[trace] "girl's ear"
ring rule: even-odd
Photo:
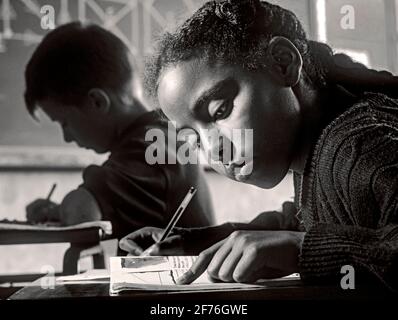
[[[89,90],[88,96],[90,107],[100,112],[105,114],[109,112],[111,104],[111,103],[110,99],[108,95],[104,90],[98,88],[94,88]]]
[[[284,37],[277,36],[272,38],[268,46],[266,54],[268,62],[269,70],[277,79],[284,86],[288,87],[292,87],[296,85],[300,80],[303,63],[302,57],[300,53],[296,47],[291,41]]]

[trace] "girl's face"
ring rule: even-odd
[[[178,128],[190,128],[196,131],[200,138],[200,144],[206,154],[210,154],[212,159],[210,163],[214,169],[232,179],[265,188],[272,188],[283,179],[290,167],[293,159],[296,139],[300,124],[300,111],[298,102],[291,88],[283,85],[271,74],[264,71],[258,72],[248,71],[240,67],[217,64],[210,64],[198,59],[194,59],[166,68],[159,79],[158,97],[161,108],[169,119],[176,122]],[[228,159],[222,158],[223,150],[232,147],[232,156]],[[210,138],[209,132],[217,132],[223,138],[218,139]],[[242,132],[241,140],[235,138]],[[250,135],[252,129],[252,140]],[[229,144],[224,143],[229,140]]]

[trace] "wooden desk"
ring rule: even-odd
[[[42,280],[38,279],[30,286],[23,288],[8,298],[11,300],[42,299],[105,299],[116,300],[120,299],[149,300],[153,301],[160,300],[184,301],[219,300],[237,300],[241,301],[248,300],[327,300],[331,299],[336,300],[350,300],[385,299],[397,298],[397,295],[380,289],[371,288],[367,288],[352,290],[343,290],[339,287],[321,286],[308,286],[303,284],[298,280],[286,280],[278,284],[262,289],[256,289],[233,291],[181,292],[161,292],[133,291],[116,296],[109,296],[109,283],[73,284],[57,283],[53,289],[43,289],[40,285]]]

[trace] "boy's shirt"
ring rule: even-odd
[[[165,164],[148,164],[145,158],[145,151],[152,141],[145,141],[146,132],[151,129],[158,129],[163,130],[167,144],[168,123],[155,110],[141,116],[130,125],[124,132],[119,142],[112,148],[110,158],[101,166],[91,165],[84,170],[82,187],[90,191],[100,206],[103,220],[108,220],[112,222],[114,235],[119,238],[137,229],[147,226],[165,227],[191,186],[195,186],[198,190],[177,225],[181,227],[199,227],[213,224],[213,213],[208,189],[201,171],[201,167],[197,165]],[[164,156],[167,161],[168,153]]]

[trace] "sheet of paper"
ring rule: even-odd
[[[116,294],[125,290],[142,290],[165,291],[192,291],[227,290],[243,290],[256,289],[264,287],[264,283],[249,284],[233,283],[214,283],[208,278],[206,273],[204,273],[190,285],[177,285],[176,280],[190,268],[197,257],[195,256],[169,256],[167,257],[112,257],[110,261],[111,275],[110,294]],[[288,279],[300,279],[295,275],[291,275]]]
[[[56,278],[57,283],[58,282],[76,282],[80,281],[85,282],[83,281],[100,280],[108,280],[109,282],[110,276],[110,271],[106,269],[92,269],[80,274],[73,275],[67,276],[61,276]]]

